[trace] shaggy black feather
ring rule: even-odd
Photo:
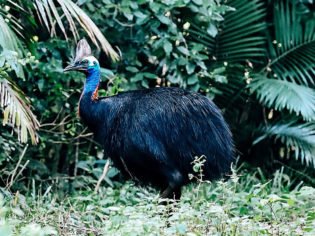
[[[92,92],[84,93],[80,101],[79,110],[84,123],[94,132],[96,140],[104,147],[105,155],[111,157],[115,166],[132,179],[145,183],[150,183],[162,189],[167,189],[163,192],[162,197],[174,197],[179,198],[181,186],[189,181],[188,174],[193,172],[191,163],[196,156],[206,155],[206,161],[204,168],[205,179],[212,180],[218,178],[224,174],[229,173],[230,167],[234,154],[232,135],[217,106],[208,98],[199,94],[177,88],[156,88],[152,89],[122,92],[115,96],[108,97],[92,100]]]

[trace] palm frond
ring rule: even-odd
[[[236,9],[237,10],[228,12],[224,17],[225,19],[219,27],[219,34],[214,38],[209,35],[205,30],[193,24],[189,32],[193,36],[194,40],[204,44],[208,49],[212,55],[216,57],[218,61],[237,62],[242,62],[249,60],[257,61],[257,58],[265,57],[266,52],[265,51],[266,37],[260,33],[268,28],[264,20],[266,16],[266,7],[264,1],[260,0],[255,0],[251,1],[245,0],[231,0],[226,2],[227,5]]]
[[[306,23],[302,22],[301,17],[297,12],[295,1],[283,0],[284,1],[279,1],[274,4],[274,39],[270,38],[269,41],[269,52],[270,62],[267,67],[264,68],[262,72],[266,72],[269,77],[276,76],[281,79],[290,81],[305,85],[314,84],[315,72],[315,18],[309,19]]]
[[[119,56],[111,46],[108,42],[104,36],[95,24],[90,18],[80,7],[70,0],[57,0],[60,6],[62,12],[66,18],[69,24],[70,28],[75,40],[78,41],[79,37],[78,31],[74,19],[81,26],[88,35],[92,42],[99,48],[99,42],[102,49],[106,54],[110,56],[113,61],[119,60]],[[34,5],[37,11],[39,17],[43,23],[52,35],[56,35],[55,25],[57,24],[65,36],[66,40],[68,40],[67,30],[65,28],[62,18],[59,14],[59,8],[55,5],[53,0],[34,0]]]
[[[24,38],[25,37],[22,32],[23,28],[21,24],[22,23],[18,21],[20,20],[18,19],[14,16],[10,14],[4,9],[0,7],[0,15],[8,21],[8,23],[12,25],[10,28],[17,34],[22,38]]]
[[[29,103],[22,91],[18,88],[9,76],[3,71],[4,67],[3,66],[0,76],[0,107],[4,108],[3,114],[4,116],[3,121],[3,125],[10,123],[13,127],[17,127],[18,137],[19,141],[23,142],[27,142],[28,134],[30,135],[33,144],[36,144],[38,141],[36,130],[39,128],[39,124],[29,107]],[[7,52],[10,51],[16,53],[21,58],[25,52],[21,42],[14,32],[11,29],[7,23],[0,14],[0,44]],[[16,73],[17,77],[24,78],[24,74],[22,65],[20,63],[16,63],[12,57],[9,63]]]
[[[273,108],[277,110],[281,110],[285,108],[289,110],[290,112],[294,112],[298,115],[302,115],[303,119],[308,121],[315,120],[315,91],[307,86],[299,85],[293,82],[286,81],[274,79],[270,79],[260,76],[255,79],[249,84],[249,88],[256,93],[257,97],[261,103],[265,104],[268,107]]]
[[[21,42],[14,32],[10,28],[7,23],[2,16],[1,14],[0,17],[0,46],[5,49],[8,50],[16,52],[21,58],[24,54],[24,50]],[[18,77],[23,78],[24,78],[23,68],[20,64],[16,63],[16,66],[15,71]]]
[[[38,142],[38,137],[36,132],[39,127],[39,123],[29,107],[29,102],[23,93],[15,84],[8,75],[7,76],[3,71],[0,75],[0,107],[4,108],[3,115],[4,113],[3,125],[10,124],[14,127],[17,127],[18,139],[22,142],[27,142],[29,133],[32,143],[35,144]]]
[[[256,144],[262,140],[266,138],[274,138],[275,141],[280,140],[282,144],[286,145],[286,147],[295,152],[295,157],[301,159],[302,163],[306,162],[307,165],[312,163],[315,168],[315,124],[313,121],[312,123],[298,124],[291,122],[292,123],[280,124],[276,124],[272,126],[265,127],[262,131],[264,134],[255,140],[254,144]]]

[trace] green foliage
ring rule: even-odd
[[[306,155],[301,152],[306,146],[299,142],[291,142],[285,134],[280,132],[275,135],[266,134],[261,136],[274,142],[274,146],[269,148],[270,144],[265,142],[255,143],[257,127],[265,126],[263,130],[268,131],[271,122],[275,127],[290,126],[291,122],[299,120],[299,124],[294,127],[299,130],[296,134],[303,134],[303,127],[310,127],[314,121],[315,115],[314,70],[315,22],[311,6],[297,1],[282,0],[269,2],[259,0],[251,1],[242,0],[226,1],[226,4],[237,10],[226,13],[225,20],[218,25],[219,31],[217,37],[212,37],[202,26],[193,24],[192,28],[188,30],[192,37],[188,38],[189,41],[198,42],[204,45],[209,56],[214,62],[207,68],[217,67],[223,63],[226,68],[222,75],[228,82],[224,85],[211,82],[210,86],[213,86],[212,91],[216,91],[215,101],[221,107],[225,108],[225,116],[230,124],[239,150],[249,155],[259,148],[268,149],[274,156],[279,157],[283,146],[287,147],[289,153],[288,157],[305,158],[307,164],[312,164],[314,160],[314,153],[309,151],[314,148],[313,143],[311,148],[307,148]],[[266,158],[264,152],[261,157],[257,152],[256,160]],[[253,144],[251,149],[248,148],[249,142]],[[304,136],[298,137],[294,137],[303,140]],[[266,144],[268,147],[258,147]],[[283,142],[276,142],[279,138]],[[205,64],[210,64],[208,59]],[[284,125],[284,120],[289,123]],[[282,123],[275,124],[281,120]],[[243,142],[246,146],[242,147]]]
[[[298,115],[302,115],[303,119],[310,121],[314,121],[315,117],[315,97],[314,86],[315,44],[315,19],[310,19],[303,20],[302,15],[297,12],[297,3],[288,1],[280,1],[274,4],[274,40],[269,36],[268,44],[269,52],[268,59],[269,61],[267,66],[263,68],[250,86],[253,90],[257,92],[257,96],[261,103],[280,111],[285,108],[289,109],[291,113],[295,112]]]
[[[0,107],[4,108],[3,115],[3,119],[2,124],[5,125],[8,123],[12,126],[16,126],[18,130],[18,140],[23,142],[27,142],[29,133],[32,143],[36,144],[38,141],[37,131],[39,127],[39,124],[36,118],[31,111],[29,105],[30,103],[28,99],[9,75],[8,72],[14,70],[17,75],[21,74],[24,77],[22,66],[28,63],[35,63],[34,57],[29,55],[29,58],[21,59],[17,59],[17,53],[13,51],[5,50],[0,53]]]
[[[191,40],[195,40],[206,46],[207,49],[211,56],[213,56],[215,61],[224,62],[243,62],[246,60],[252,60],[257,61],[265,55],[265,50],[264,45],[266,42],[266,37],[261,32],[267,29],[267,25],[265,21],[267,10],[264,1],[256,0],[252,1],[242,0],[238,0],[234,1],[228,1],[227,5],[231,6],[236,11],[231,11],[226,13],[224,21],[219,25],[220,33],[215,37],[199,26],[194,24],[192,28],[187,31],[193,36]]]
[[[1,57],[2,57],[0,66],[3,67],[3,64],[5,60],[5,58],[14,58],[18,57],[16,56],[22,57],[25,52],[20,40],[19,40],[17,36],[6,23],[5,20],[1,14],[0,16],[0,43],[1,49],[4,49],[4,52],[1,52]],[[21,64],[19,63],[13,63],[10,59],[9,62],[14,69],[18,77],[23,78],[24,78],[23,68]],[[11,54],[9,53],[13,54],[14,51],[16,55],[9,55]]]
[[[265,134],[255,140],[254,144],[256,144],[263,139],[267,137],[273,137],[276,141],[279,140],[290,150],[294,151],[296,157],[301,159],[302,163],[306,162],[307,164],[311,164],[315,165],[315,123],[298,124],[290,123],[285,123],[281,124],[280,122],[272,126],[266,127],[261,131]]]
[[[115,61],[119,59],[118,55],[111,46],[108,42],[104,36],[95,24],[85,12],[73,2],[70,0],[61,0],[57,2],[60,4],[61,9],[65,16],[69,24],[72,33],[74,37],[75,41],[78,41],[79,35],[77,27],[74,22],[74,18],[78,23],[84,29],[94,44],[99,48],[97,39],[101,45],[102,50]],[[56,36],[56,32],[54,20],[58,22],[57,23],[65,37],[68,40],[67,32],[60,16],[58,13],[58,9],[52,0],[37,0],[33,2],[38,14],[42,19],[47,29],[51,34]]]
[[[25,81],[24,70],[26,66],[26,60],[23,60],[27,51],[24,43],[28,44],[29,49],[34,53],[34,44],[39,40],[37,35],[31,36],[33,29],[38,27],[33,14],[27,15],[27,8],[31,11],[36,8],[38,15],[47,27],[51,34],[56,36],[56,30],[54,21],[56,21],[67,40],[67,33],[59,15],[58,11],[63,11],[70,26],[70,28],[76,40],[78,36],[78,29],[74,23],[72,16],[78,21],[80,25],[86,32],[98,48],[97,38],[102,48],[113,60],[118,60],[118,54],[112,48],[103,35],[91,19],[87,16],[85,12],[70,0],[66,0],[58,1],[62,9],[57,8],[52,0],[44,1],[37,0],[32,1],[22,0],[15,2],[9,1],[4,3],[0,1],[0,58],[1,76],[0,74],[1,84],[0,94],[1,100],[0,106],[5,107],[3,125],[7,124],[8,122],[12,125],[17,124],[19,139],[23,142],[27,142],[27,131],[30,135],[33,143],[37,143],[38,140],[36,131],[37,131],[39,124],[35,117],[31,111],[28,100],[14,81],[21,77]],[[28,53],[33,63],[35,56]],[[15,75],[8,74],[11,70],[15,70]],[[12,16],[12,12],[17,13],[15,16]]]
[[[283,110],[284,108],[288,109],[291,113],[295,112],[297,116],[301,115],[305,120],[311,121],[315,121],[315,92],[312,88],[287,81],[283,80],[274,79],[270,79],[263,77],[258,77],[250,83],[249,87],[256,92],[260,102],[270,108],[274,108],[276,110]]]
[[[269,56],[270,60],[267,67],[263,69],[268,72],[267,77],[277,76],[280,79],[304,85],[314,85],[315,43],[315,18],[304,19],[302,14],[298,12],[297,5],[297,1],[287,1],[279,1],[274,4],[274,36],[273,41],[270,37],[268,42],[269,52]]]
[[[241,177],[234,173],[229,181],[225,182],[221,181],[212,184],[204,183],[185,187],[181,201],[177,202],[170,201],[167,205],[161,204],[157,193],[152,189],[136,186],[128,182],[118,188],[102,187],[99,195],[88,191],[76,192],[73,196],[60,199],[48,190],[44,195],[25,196],[19,194],[13,195],[5,191],[0,194],[0,232],[4,232],[8,235],[36,235],[54,235],[58,234],[95,235],[101,234],[114,235],[148,235],[152,234],[171,235],[213,235],[217,234],[236,235],[271,235],[276,234],[287,235],[291,234],[302,235],[314,235],[315,218],[314,217],[315,189],[310,187],[298,187],[291,191],[287,191],[291,183],[290,178],[278,170],[270,181],[260,181],[257,173],[240,172]]]
[[[277,135],[272,137],[281,139],[283,144],[293,149],[295,154],[296,158],[301,157],[302,163],[305,158],[306,163],[314,163],[314,143],[306,144],[298,140],[312,139],[313,133],[304,133],[306,127],[312,127],[315,117],[315,109],[314,76],[315,56],[314,52],[315,42],[315,22],[314,18],[309,18],[303,19],[302,14],[298,12],[298,3],[295,1],[277,1],[274,5],[273,20],[273,26],[268,36],[268,65],[261,70],[249,86],[255,91],[260,102],[270,108],[281,111],[286,114],[285,109],[289,110],[291,115],[290,119],[285,119],[289,122],[285,124],[280,123],[273,127],[279,127],[278,132],[273,129]],[[296,120],[296,116],[301,115],[303,119],[312,122],[303,124],[295,125],[295,133],[293,137],[288,136],[289,127],[291,122]]]
[[[99,3],[91,1],[86,1],[87,10],[95,12],[92,17],[111,40],[112,44],[117,45],[122,53],[122,65],[117,72],[123,77],[127,78],[131,88],[143,87],[148,88],[156,85],[161,86],[178,86],[191,89],[198,91],[200,88],[204,90],[209,90],[209,81],[213,80],[213,76],[206,66],[206,62],[209,58],[204,51],[204,47],[201,43],[187,41],[187,29],[192,23],[201,25],[214,35],[217,30],[216,23],[223,20],[223,14],[234,9],[224,5],[219,6],[213,1],[191,1],[187,0],[167,1],[135,1],[131,4],[127,1],[111,1],[109,0],[104,3]],[[225,83],[222,75],[218,82]],[[103,16],[107,16],[107,20],[104,22]]]

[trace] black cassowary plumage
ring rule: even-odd
[[[91,56],[90,49],[86,53],[87,42],[83,39],[78,43],[77,54],[80,54],[80,47],[85,47],[85,55],[75,61],[74,65],[69,66],[64,70],[82,70],[88,77],[79,104],[79,112],[84,123],[94,132],[96,141],[104,147],[105,155],[111,157],[115,166],[128,176],[143,183],[150,183],[163,189],[162,197],[180,197],[181,186],[189,181],[188,174],[193,173],[192,164],[194,157],[204,155],[206,160],[203,170],[204,178],[211,180],[218,178],[223,174],[229,173],[230,167],[234,154],[232,135],[218,107],[208,98],[197,93],[177,88],[157,88],[124,92],[114,96],[102,98],[96,98],[99,79],[99,68],[97,60]]]

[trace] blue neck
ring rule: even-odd
[[[98,68],[92,68],[94,69],[89,69],[87,73],[86,82],[85,82],[83,94],[86,94],[92,92],[93,94],[99,84],[100,78],[100,69]]]

